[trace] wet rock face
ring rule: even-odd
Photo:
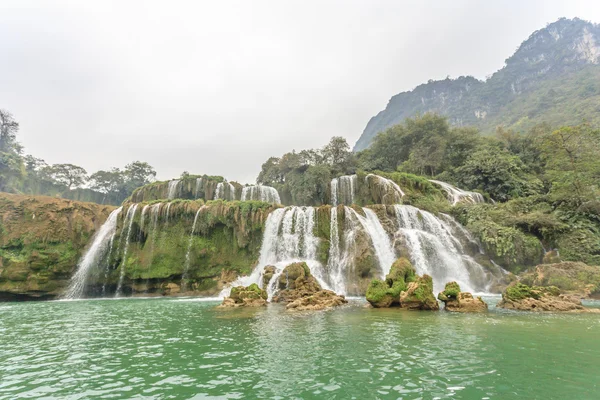
[[[268,287],[269,284],[276,271],[275,267],[273,266],[266,266],[263,271],[263,286],[264,288]]]
[[[531,287],[521,283],[515,283],[507,288],[502,295],[502,300],[498,303],[497,307],[501,308],[524,311],[533,311],[540,312],[544,311],[563,312],[600,312],[600,309],[589,309],[583,306],[579,298],[561,293],[557,287],[553,286],[542,287],[538,286]]]
[[[247,287],[241,286],[235,287],[231,289],[230,296],[224,299],[222,304],[218,307],[226,308],[241,307],[255,307],[266,306],[267,302],[267,295],[266,291],[261,289],[256,284],[252,284]]]
[[[286,267],[280,276],[279,283],[280,291],[273,297],[272,301],[276,303],[287,303],[286,309],[298,311],[309,310],[321,310],[341,305],[347,303],[344,296],[338,295],[332,291],[323,289],[315,278],[310,274],[310,270],[305,263],[294,263]]]
[[[489,306],[480,297],[474,298],[470,292],[461,292],[459,285],[455,282],[451,282],[446,284],[444,291],[438,294],[438,299],[443,302],[447,311],[460,312],[486,312]]]

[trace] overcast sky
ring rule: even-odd
[[[11,111],[21,125],[19,137],[27,152],[52,163],[72,163],[83,166],[89,173],[138,160],[147,161],[156,168],[160,180],[179,176],[182,172],[216,174],[245,183],[253,182],[265,159],[290,151],[323,146],[334,135],[344,136],[352,146],[371,117],[384,108],[391,96],[431,79],[469,75],[483,79],[503,66],[505,60],[534,31],[563,16],[600,22],[600,1],[479,1],[280,1],[49,1],[1,0],[0,5],[0,107]]]

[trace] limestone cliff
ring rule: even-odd
[[[541,122],[564,125],[577,124],[585,120],[595,123],[600,122],[596,108],[600,98],[600,26],[577,18],[571,20],[563,18],[533,33],[506,62],[505,66],[486,80],[481,81],[469,76],[430,82],[417,86],[414,90],[403,92],[392,97],[384,110],[370,120],[354,148],[355,152],[367,148],[378,133],[419,113],[434,112],[447,116],[451,124],[458,126],[477,126],[485,132],[492,132],[499,125],[518,130],[523,130]]]
[[[81,255],[93,234],[100,227],[114,207],[42,196],[28,196],[0,193],[0,299],[18,299],[53,298],[64,291]]]

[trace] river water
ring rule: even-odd
[[[441,312],[413,312],[367,309],[364,300],[352,300],[348,306],[333,311],[291,314],[275,304],[262,309],[215,310],[216,300],[162,298],[9,303],[0,303],[0,399],[121,399],[125,398],[154,399],[322,398],[333,399],[600,399],[600,319],[598,315],[548,314],[518,313],[494,309],[484,315],[464,315]]]

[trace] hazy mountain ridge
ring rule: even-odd
[[[536,123],[557,120],[563,125],[580,123],[585,119],[591,122],[600,122],[600,25],[577,19],[561,19],[535,32],[521,44],[517,51],[505,61],[506,65],[485,81],[481,81],[469,76],[429,82],[418,86],[411,91],[399,93],[391,98],[385,109],[370,120],[353,150],[358,151],[367,148],[378,133],[416,114],[433,111],[447,116],[453,125],[472,125],[478,127],[484,132],[491,132],[499,125],[518,130],[526,129]]]

